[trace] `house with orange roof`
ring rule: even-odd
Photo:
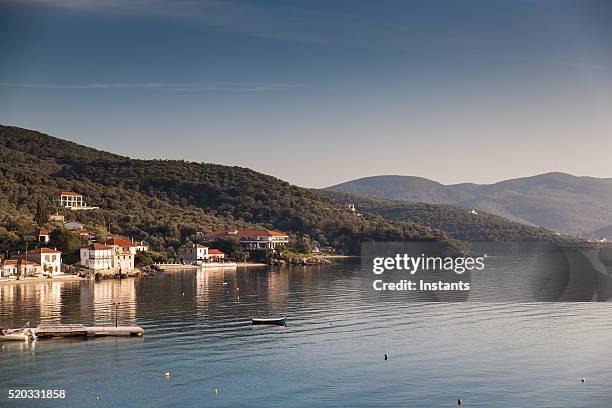
[[[52,276],[57,275],[62,273],[62,260],[61,256],[62,252],[51,248],[42,247],[27,252],[26,256],[27,260],[35,262],[41,265],[43,273],[47,273]]]
[[[219,239],[233,239],[238,241],[243,249],[248,250],[274,250],[279,245],[289,243],[289,236],[282,232],[265,229],[251,229],[247,230],[225,230],[213,232],[206,235],[205,238],[206,242],[210,242]]]
[[[220,262],[224,261],[225,255],[223,252],[217,249],[210,248],[207,246],[199,244],[188,244],[181,248],[179,252],[184,263],[198,265],[202,265],[207,263]]]
[[[148,247],[143,241],[137,242],[118,237],[113,237],[106,240],[105,245],[115,245],[124,249],[124,250],[136,255],[137,252],[142,251],[148,251]]]
[[[23,259],[5,259],[0,265],[0,277],[21,276],[25,277],[39,275],[43,272],[41,265],[35,262],[30,261]]]

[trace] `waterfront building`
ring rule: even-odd
[[[38,263],[42,268],[43,273],[46,272],[53,276],[62,273],[62,266],[61,251],[44,247],[41,247],[27,252],[26,258],[31,261]]]
[[[205,236],[205,240],[209,242],[218,239],[233,239],[238,241],[243,249],[248,250],[273,250],[279,245],[289,243],[289,237],[286,233],[264,229],[257,229],[255,230],[226,230],[213,232]]]
[[[188,244],[180,249],[180,255],[184,263],[199,265],[204,263],[217,262],[221,262],[225,260],[225,254],[221,251],[217,249],[212,249],[204,245],[196,244]]]
[[[80,249],[80,265],[86,268],[94,270],[108,270],[113,268],[113,246],[93,243],[81,248]]]
[[[0,266],[0,277],[18,276],[20,271],[23,277],[33,276],[38,275],[43,273],[41,265],[35,262],[22,259],[8,259],[3,261]]]
[[[86,268],[94,270],[113,270],[125,272],[134,270],[134,254],[130,251],[129,247],[124,247],[117,245],[108,245],[96,243],[92,243],[80,249],[80,265]]]

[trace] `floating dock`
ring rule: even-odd
[[[145,330],[140,327],[134,326],[95,326],[73,325],[47,325],[31,329],[38,338],[67,337],[89,337],[112,336],[142,336]]]

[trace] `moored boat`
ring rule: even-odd
[[[286,325],[286,317],[283,317],[279,318],[252,318],[252,324],[255,325],[279,325],[281,326]]]
[[[25,331],[21,330],[12,330],[0,329],[0,342],[5,341],[26,341],[31,337],[27,334],[23,332]]]

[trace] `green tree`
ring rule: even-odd
[[[50,237],[50,245],[67,254],[73,254],[78,251],[81,245],[81,241],[79,236],[75,232],[61,228],[57,228],[51,232]]]
[[[241,248],[239,243],[233,239],[224,239],[220,238],[213,241],[205,244],[211,248],[218,249],[225,253],[229,258],[231,258],[242,261],[246,261],[249,257],[249,253]]]
[[[38,226],[41,227],[45,224],[46,224],[48,220],[48,216],[46,207],[41,200],[38,200],[36,208],[36,212],[35,217],[34,219]]]

